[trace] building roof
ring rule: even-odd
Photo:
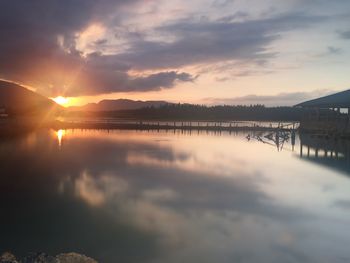
[[[350,90],[346,90],[344,91],[326,96],[311,100],[295,105],[296,107],[315,108],[350,108]]]

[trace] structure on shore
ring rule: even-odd
[[[304,115],[300,123],[300,130],[304,132],[316,134],[324,136],[339,137],[350,137],[350,126],[349,122],[350,106],[350,89],[345,91],[341,92],[304,102],[294,106],[296,107],[300,107],[309,109],[308,113]]]

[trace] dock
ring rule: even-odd
[[[110,130],[114,129],[129,130],[184,130],[207,131],[277,131],[275,130],[284,131],[297,130],[300,124],[296,122],[289,123],[255,122],[225,122],[183,121],[117,121],[109,120],[103,121],[99,121],[61,121],[55,122],[54,127],[56,129],[99,129]]]
[[[350,138],[350,90],[346,90],[341,92],[304,102],[294,106],[308,109],[308,113],[303,116],[300,122],[300,130],[302,133],[306,133],[328,138]]]

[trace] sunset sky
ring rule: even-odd
[[[62,96],[67,105],[79,105],[107,98],[114,99],[123,98],[213,104],[241,104],[260,103],[268,105],[292,105],[298,102],[332,92],[350,88],[350,0],[196,0],[6,0],[1,0],[0,5],[0,78],[17,82],[51,98]]]

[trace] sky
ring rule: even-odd
[[[80,105],[101,100],[122,98],[205,104],[238,104],[293,105],[301,101],[350,88],[350,1],[346,0],[190,0],[31,0],[0,0],[0,78],[19,83],[51,98],[61,96],[68,99],[60,100],[68,105]]]

